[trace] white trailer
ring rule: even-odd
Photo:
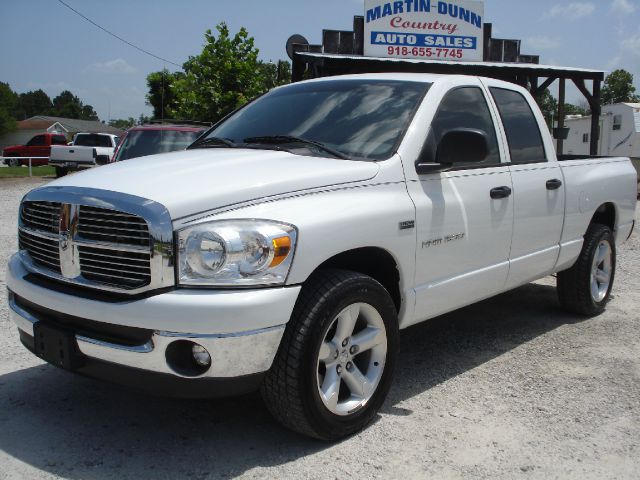
[[[640,175],[640,103],[620,103],[603,106],[600,124],[600,137],[598,145],[598,155],[605,156],[623,156],[631,158],[636,169]],[[591,117],[568,117],[564,125],[570,128],[568,137],[564,144],[564,153],[575,155],[589,155],[590,142]]]

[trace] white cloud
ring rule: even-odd
[[[560,4],[553,6],[545,16],[550,17],[563,17],[569,20],[572,20],[593,14],[596,8],[595,4],[590,2],[575,2],[567,4]]]
[[[136,69],[125,61],[125,60],[120,58],[104,62],[99,62],[88,65],[84,71],[96,73],[119,74],[121,73],[128,74],[136,73]]]
[[[540,36],[530,37],[526,39],[527,46],[534,49],[543,50],[547,50],[559,48],[561,45],[560,39],[552,37],[545,36]]]
[[[626,52],[633,56],[640,57],[640,30],[634,34],[630,36],[621,42],[621,49]]]
[[[606,67],[605,67],[608,72],[610,72],[619,68],[621,64],[623,59],[622,55],[619,54],[614,57],[608,62],[607,61]]]
[[[613,0],[611,7],[611,10],[616,13],[623,14],[629,14],[634,12],[636,8],[635,6],[631,4],[629,0]]]

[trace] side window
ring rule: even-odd
[[[57,135],[52,137],[52,145],[66,145],[67,141],[66,142],[66,137]]]
[[[613,118],[613,130],[621,130],[622,126],[622,115],[614,115]]]
[[[27,143],[27,146],[42,146],[46,145],[45,136],[43,135],[39,135],[34,137]]]
[[[491,88],[490,90],[496,102],[505,129],[511,155],[511,163],[520,163],[543,162],[547,160],[542,138],[537,121],[529,105],[524,96],[515,91],[498,88]]]
[[[461,87],[448,92],[443,99],[433,120],[430,133],[425,147],[431,150],[431,158],[435,158],[438,143],[447,132],[459,128],[468,128],[480,130],[486,133],[488,142],[489,154],[483,162],[468,165],[487,166],[501,163],[495,127],[485,98],[480,87]]]

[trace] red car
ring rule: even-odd
[[[52,145],[67,145],[68,140],[64,134],[45,133],[34,136],[26,145],[10,146],[3,149],[3,157],[22,157],[5,159],[5,163],[10,166],[29,165],[29,159],[33,157],[32,166],[38,166],[47,165]],[[36,157],[47,157],[45,158],[34,158]]]
[[[185,149],[188,146],[196,140],[206,129],[205,127],[189,125],[148,124],[134,127],[128,130],[120,142],[113,156],[113,161],[120,161],[145,156]]]

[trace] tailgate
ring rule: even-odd
[[[94,163],[94,147],[74,146],[52,146],[51,148],[50,163],[62,162],[85,163]]]

